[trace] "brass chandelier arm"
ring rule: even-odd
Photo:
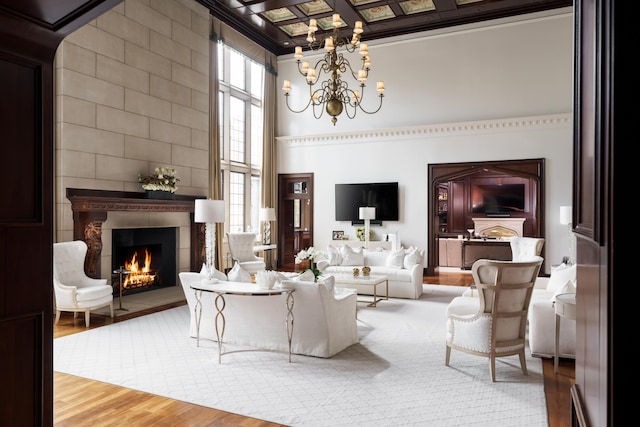
[[[299,110],[297,110],[291,107],[289,103],[289,95],[290,94],[286,93],[285,94],[286,105],[289,110],[295,113],[300,113],[305,111],[310,107],[308,106],[312,105],[313,99],[310,98],[308,103],[302,108]]]

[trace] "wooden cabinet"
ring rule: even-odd
[[[462,269],[469,270],[477,259],[482,259],[501,260],[508,261],[512,259],[512,254],[509,242],[500,240],[472,240],[462,240]]]

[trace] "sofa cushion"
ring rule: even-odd
[[[343,245],[340,250],[343,259],[341,265],[346,266],[364,266],[364,256],[362,248],[353,248],[347,245]]]
[[[333,245],[328,245],[328,249],[327,252],[329,256],[329,265],[339,265],[342,263],[343,259],[342,254],[341,254],[339,249],[332,246]]]
[[[566,264],[562,264],[553,270],[548,282],[547,286],[547,290],[554,292],[563,287],[570,280],[575,281],[576,279],[577,265],[575,264],[568,266]]]
[[[242,268],[238,262],[236,262],[233,267],[229,272],[227,276],[229,281],[234,282],[251,282],[251,275],[247,271]]]
[[[424,251],[422,251],[415,247],[411,247],[406,250],[403,265],[405,269],[411,269],[414,265],[418,264],[422,264],[424,255]]]
[[[400,249],[396,251],[392,251],[390,255],[387,258],[386,263],[386,267],[391,268],[402,269],[404,265],[405,249]]]
[[[312,270],[308,269],[307,269],[299,275],[291,279],[291,280],[304,281],[315,282],[315,276]]]
[[[226,275],[218,270],[214,268],[213,274],[213,278],[216,278],[223,281],[227,281],[228,279]],[[203,263],[200,273],[201,274],[207,276],[207,268],[205,264]]]
[[[555,291],[551,299],[554,303],[555,301],[557,296],[561,294],[570,293],[576,293],[576,289],[575,282],[571,280],[568,280],[561,288]]]

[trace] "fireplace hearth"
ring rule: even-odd
[[[178,262],[176,254],[177,228],[173,227],[165,227],[163,228],[112,229],[112,271],[122,268],[131,272],[123,276],[122,295],[148,291],[177,285],[177,268]],[[114,289],[114,296],[118,296],[120,292],[119,274],[114,274],[112,281]]]

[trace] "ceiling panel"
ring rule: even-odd
[[[362,21],[364,31],[362,35],[363,40],[372,40],[494,19],[572,6],[573,0],[359,0],[196,0],[210,9],[213,15],[277,55],[292,53],[295,46],[307,47],[306,37],[310,18],[318,20],[318,36],[322,37],[323,30],[330,27],[333,13],[339,13],[346,27],[352,29],[356,21]]]

